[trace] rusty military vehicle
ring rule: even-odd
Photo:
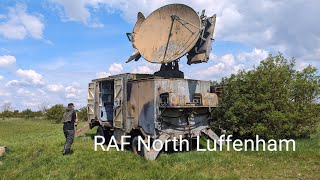
[[[143,14],[139,12],[136,23],[133,29],[132,33],[127,33],[127,37],[133,46],[134,50],[127,62],[133,61],[137,61],[142,57],[151,63],[156,63],[161,64],[161,69],[153,74],[135,74],[131,73],[115,75],[104,78],[96,79],[89,83],[88,94],[88,119],[90,122],[90,128],[98,127],[97,134],[105,136],[113,135],[119,144],[122,135],[131,135],[131,147],[135,153],[144,155],[147,159],[155,159],[160,151],[145,151],[142,153],[137,151],[137,137],[156,139],[163,141],[181,136],[187,139],[191,139],[201,135],[205,135],[211,139],[217,139],[218,137],[208,126],[210,119],[211,111],[218,106],[218,98],[210,86],[210,82],[201,80],[185,79],[183,72],[179,70],[179,62],[180,58],[187,54],[187,64],[203,63],[208,61],[212,43],[215,24],[216,16],[206,17],[204,10],[200,15],[190,7],[182,4],[169,4],[158,9],[145,18]]]

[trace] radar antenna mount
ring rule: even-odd
[[[166,78],[184,78],[184,74],[183,72],[179,70],[179,60],[178,60],[170,62],[161,64],[160,70],[154,73],[155,76],[158,76]]]

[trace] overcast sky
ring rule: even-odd
[[[146,73],[152,73],[158,70],[159,65],[148,63],[144,60],[126,64],[125,62],[132,52],[132,46],[124,33],[131,32],[136,19],[136,14],[140,11],[146,16],[163,5],[173,3],[182,3],[190,6],[198,12],[205,8],[207,15],[217,14],[217,20],[213,46],[209,62],[190,66],[186,64],[186,59],[182,57],[180,65],[187,78],[217,80],[236,72],[240,69],[249,69],[256,65],[270,53],[276,54],[279,50],[289,59],[295,56],[298,70],[310,64],[320,69],[320,24],[318,19],[320,15],[320,1],[314,0],[284,0],[280,1],[262,0],[196,0],[179,1],[163,0],[130,0],[126,1],[106,0],[45,0],[41,1],[21,0],[1,0],[0,5],[0,105],[5,102],[11,102],[15,109],[23,109],[30,108],[37,111],[39,103],[47,102],[51,105],[56,104],[65,104],[69,102],[74,102],[78,108],[86,105],[87,84],[94,78],[125,72]]]

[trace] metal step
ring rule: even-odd
[[[87,125],[76,131],[75,136],[76,137],[78,137],[82,135],[87,132],[90,128],[89,124],[87,124]]]

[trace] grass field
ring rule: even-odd
[[[296,141],[296,152],[198,152],[194,151],[169,154],[162,154],[156,161],[147,161],[135,155],[129,151],[121,152],[113,151],[105,152],[99,151],[94,153],[93,146],[93,141],[89,135],[77,138],[73,146],[74,154],[67,156],[62,156],[62,150],[64,142],[64,138],[61,125],[57,124],[52,124],[47,121],[35,120],[0,120],[0,145],[4,145],[8,147],[6,155],[0,158],[0,179],[47,179],[51,178],[60,179],[108,179],[112,178],[117,179],[320,179],[320,133],[316,134],[310,139]]]

